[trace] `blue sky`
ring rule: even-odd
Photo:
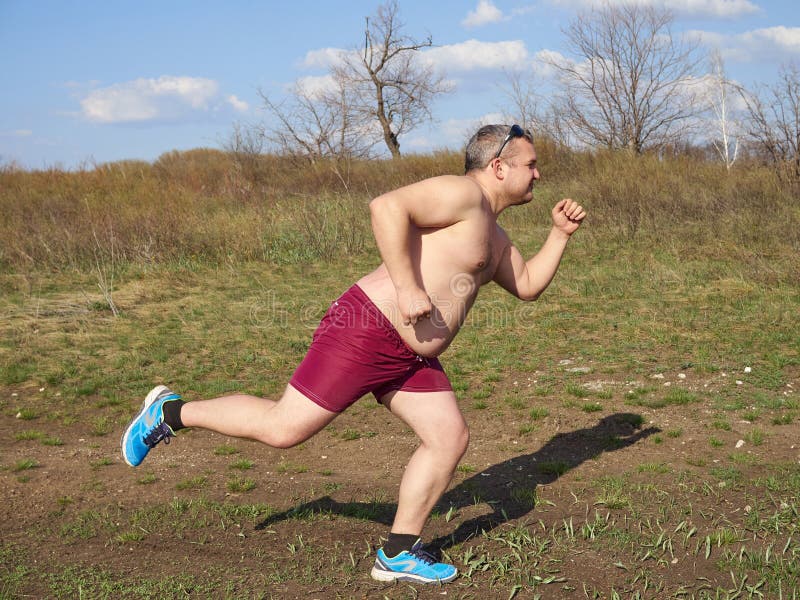
[[[289,2],[232,0],[224,2],[169,0],[108,1],[0,0],[0,69],[5,79],[0,91],[0,164],[15,161],[26,168],[67,167],[125,159],[153,160],[167,150],[221,146],[235,124],[264,121],[258,89],[277,99],[298,78],[322,76],[331,49],[350,49],[363,40],[364,16],[374,13],[378,1],[351,0],[347,3],[299,0]],[[536,73],[546,90],[546,76],[539,70],[541,53],[566,52],[562,30],[574,15],[598,0],[400,0],[400,14],[408,34],[421,38],[430,33],[437,46],[429,57],[455,85],[455,92],[438,100],[434,107],[435,124],[401,137],[401,150],[418,151],[461,146],[465,135],[479,120],[499,115],[506,103],[502,90],[508,71],[521,70]],[[675,33],[687,32],[722,50],[728,75],[746,85],[773,82],[780,64],[800,60],[800,13],[794,0],[637,0],[671,8],[676,14]]]

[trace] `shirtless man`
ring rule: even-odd
[[[519,126],[493,125],[480,128],[466,147],[465,175],[434,177],[382,195],[370,203],[373,230],[383,263],[335,300],[319,325],[307,354],[278,402],[242,394],[184,403],[179,396],[162,385],[153,389],[124,433],[121,441],[124,460],[136,467],[159,441],[168,441],[180,427],[200,427],[231,436],[253,439],[281,449],[299,445],[329,424],[342,411],[368,392],[412,429],[422,441],[410,460],[401,481],[396,515],[386,544],[378,552],[371,575],[380,581],[401,580],[426,583],[451,581],[458,574],[454,566],[438,562],[424,550],[419,537],[432,509],[449,484],[456,466],[468,447],[469,431],[438,357],[449,345],[465,320],[481,286],[492,280],[522,300],[535,300],[552,281],[568,241],[587,215],[581,206],[569,199],[560,200],[552,210],[553,227],[540,251],[527,262],[497,222],[497,216],[508,207],[531,202],[534,183],[540,178],[532,136]]]

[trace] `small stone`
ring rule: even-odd
[[[678,376],[679,379],[686,379],[686,374],[684,373],[679,373]]]
[[[752,370],[750,366],[746,366],[744,369],[745,374],[746,373],[750,373]]]
[[[739,380],[736,380],[736,385],[743,385],[743,381]]]
[[[752,508],[750,505],[746,505],[744,508],[745,513],[749,514],[752,510]]]
[[[664,379],[664,375],[662,373],[658,373],[651,376],[654,379]]]
[[[745,445],[745,441],[743,440],[738,440],[735,446],[737,450],[738,449],[739,449]]]

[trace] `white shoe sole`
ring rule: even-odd
[[[386,582],[398,580],[401,581],[408,581],[425,584],[446,583],[451,581],[456,578],[458,572],[456,571],[449,577],[442,579],[431,579],[409,573],[404,573],[384,570],[374,566],[370,574],[373,579]]]

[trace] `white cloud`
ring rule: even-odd
[[[549,0],[552,4],[571,8],[579,10],[595,8],[599,8],[606,5],[629,4],[633,2],[642,6],[651,6],[670,10],[681,15],[701,17],[729,18],[752,14],[759,12],[760,8],[749,0]]]
[[[300,64],[304,68],[328,68],[336,65],[342,62],[343,57],[347,54],[347,51],[339,48],[333,48],[329,47],[320,49],[308,51]]]
[[[535,53],[532,63],[532,68],[534,73],[540,77],[547,78],[556,76],[559,72],[556,68],[552,66],[553,63],[561,65],[571,62],[559,52],[551,50],[544,49]]]
[[[403,141],[403,145],[408,149],[420,151],[426,151],[432,149],[435,145],[434,141],[430,138],[423,135],[406,138]]]
[[[714,76],[707,74],[690,81],[688,85],[693,87],[692,93],[697,97],[708,103],[720,101],[718,99],[722,93],[720,83]],[[741,94],[735,93],[735,88],[741,84],[738,81],[726,78],[727,83],[726,92],[726,97],[727,109],[731,114],[744,112],[747,107],[746,101]]]
[[[525,43],[519,40],[499,42],[483,42],[473,39],[461,43],[436,47],[424,53],[422,57],[434,66],[446,72],[459,72],[483,69],[514,69],[521,68],[529,63],[530,58]]]
[[[503,13],[493,4],[491,0],[479,0],[477,7],[468,13],[467,17],[460,23],[465,27],[471,28],[498,22],[504,20]]]
[[[782,53],[793,54],[800,54],[800,27],[789,28],[784,26],[779,26],[768,28],[755,30],[737,36],[747,43],[757,47],[767,47]]]
[[[324,75],[322,76],[307,76],[297,79],[290,87],[295,89],[305,96],[312,99],[318,98],[326,92],[335,90],[337,86],[336,81],[332,75]]]
[[[769,28],[759,29],[733,35],[726,35],[714,32],[702,31],[689,31],[688,35],[697,39],[702,43],[710,47],[719,49],[725,59],[734,61],[747,62],[758,60],[785,60],[800,57],[800,27],[789,28],[784,26],[778,26]]]
[[[83,116],[91,121],[101,123],[138,122],[160,119],[179,118],[188,112],[208,110],[212,102],[217,99],[219,85],[216,81],[203,78],[163,76],[156,79],[148,79],[142,78],[93,90],[80,101]]]
[[[481,126],[489,124],[500,124],[506,121],[505,117],[499,112],[485,113],[480,117],[456,119],[449,119],[442,123],[440,130],[446,137],[449,140],[447,146],[452,147],[457,147],[466,145],[470,138]]]
[[[759,7],[749,0],[668,0],[661,2],[654,0],[640,0],[644,4],[663,7],[684,15],[724,18],[737,17],[756,13],[760,11]]]
[[[520,40],[493,42],[485,42],[473,39],[460,43],[434,47],[419,53],[419,59],[425,62],[444,73],[455,73],[485,69],[516,69],[530,66],[530,57],[524,42]],[[327,68],[340,64],[349,51],[333,48],[324,48],[308,52],[299,66],[309,68]],[[329,75],[301,77],[297,82],[313,91],[319,89],[329,89],[331,80]]]
[[[239,112],[247,112],[249,109],[249,105],[247,102],[240,99],[235,95],[229,95],[226,99],[229,104],[236,110]]]

